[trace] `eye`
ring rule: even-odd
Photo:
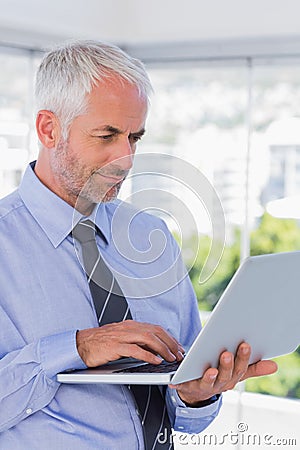
[[[115,136],[112,134],[108,135],[97,136],[97,137],[103,140],[109,140],[113,138]]]
[[[130,138],[131,141],[134,142],[134,143],[139,141],[139,139],[140,141],[142,136],[138,135],[131,135]]]

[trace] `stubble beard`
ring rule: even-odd
[[[101,185],[97,180],[100,176],[95,172],[93,172],[87,181],[79,195],[81,198],[94,203],[107,202],[113,201],[117,197],[121,187],[122,183],[118,183],[109,186]]]
[[[61,140],[58,145],[53,151],[52,166],[54,172],[60,186],[66,195],[66,201],[74,206],[79,203],[95,204],[97,203],[113,201],[118,195],[123,181],[115,184],[114,185],[110,184],[101,183],[99,174],[100,170],[99,167],[92,169],[86,166],[83,166],[83,164],[70,156],[69,145],[68,141]]]

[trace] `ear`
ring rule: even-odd
[[[49,149],[56,147],[60,139],[61,133],[60,124],[58,119],[55,114],[50,111],[46,110],[42,110],[38,112],[36,120],[36,128],[39,139],[43,146]]]

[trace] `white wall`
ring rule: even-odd
[[[296,0],[185,0],[75,0],[53,0],[49,2],[42,2],[38,0],[0,0],[0,42],[5,41],[38,46],[66,38],[95,38],[114,42],[120,44],[143,44],[148,43],[197,41],[201,40],[277,36],[292,36],[300,34],[300,2]]]

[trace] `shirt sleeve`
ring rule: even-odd
[[[0,432],[7,430],[37,411],[49,404],[55,395],[60,385],[56,380],[56,373],[69,369],[75,369],[86,368],[77,351],[76,342],[76,330],[71,330],[66,332],[46,337],[0,356]],[[5,316],[2,316],[3,320],[2,325],[12,325],[8,318],[5,322]],[[9,335],[9,329],[5,326],[7,334]]]
[[[178,283],[176,287],[177,292],[175,294],[181,303],[180,306],[180,341],[187,352],[201,329],[201,324],[196,295],[186,269],[181,258],[179,248],[171,235],[170,238],[174,253],[174,260],[178,260]],[[218,414],[222,404],[222,395],[213,403],[207,406],[196,408],[187,407],[181,400],[178,395],[176,389],[167,388],[166,395],[166,403],[171,424],[174,430],[186,433],[198,433],[203,431],[215,418]]]
[[[166,397],[166,402],[169,415],[170,421],[174,430],[179,432],[193,434],[199,433],[206,429],[218,414],[222,404],[222,398],[221,396],[213,403],[207,406],[196,408],[187,407],[181,400],[178,395],[176,389],[167,388]]]

